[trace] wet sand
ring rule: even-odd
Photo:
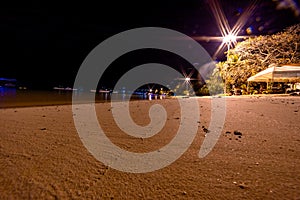
[[[204,158],[198,158],[199,150],[206,135],[211,118],[211,98],[197,98],[201,114],[197,134],[188,150],[177,160],[169,166],[153,172],[136,174],[121,172],[106,166],[92,156],[82,143],[75,129],[71,105],[7,108],[0,109],[0,199],[7,199],[243,199],[300,199],[300,97],[284,97],[265,96],[261,97],[226,97],[226,120],[220,138],[211,152]],[[170,142],[179,127],[180,116],[180,108],[176,99],[166,99],[150,101],[131,101],[130,106],[130,112],[133,119],[137,124],[144,125],[150,122],[148,110],[152,104],[159,103],[165,107],[168,115],[167,122],[161,132],[154,136],[147,139],[130,137],[121,131],[116,125],[112,117],[110,103],[98,103],[96,106],[99,122],[113,143],[128,151],[137,152],[147,152],[157,150]],[[238,131],[242,135],[235,135],[233,131]]]

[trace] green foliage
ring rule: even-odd
[[[217,63],[217,66],[220,76],[226,83],[226,88],[230,89],[234,84],[237,88],[247,84],[247,79],[252,76],[265,69],[272,64],[283,64],[300,63],[300,24],[297,24],[286,29],[282,32],[272,35],[258,36],[250,38],[237,44],[234,49],[229,50],[228,55],[227,61]]]
[[[210,95],[209,90],[207,86],[208,85],[204,85],[203,87],[198,90],[196,94],[198,95],[196,96],[209,96]]]
[[[220,77],[221,72],[218,67],[216,68],[215,68],[210,77],[209,80],[206,81],[207,85],[206,86],[208,90],[210,95],[217,95],[223,93],[223,89],[224,85],[221,75]]]

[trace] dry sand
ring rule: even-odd
[[[198,132],[190,148],[177,160],[172,164],[162,169],[153,172],[141,174],[126,173],[107,167],[93,157],[83,145],[76,131],[72,116],[71,105],[16,108],[5,108],[0,110],[0,199],[300,199],[300,97],[276,97],[267,96],[263,97],[232,97],[226,98],[227,108],[225,124],[221,135],[213,150],[205,158],[199,159],[198,152],[206,134],[202,127],[207,128],[210,121],[211,98],[198,98],[201,115]],[[160,103],[166,107],[168,118],[167,123],[160,133],[148,139],[143,139],[130,137],[120,131],[113,120],[109,103],[98,103],[96,107],[100,124],[114,143],[127,151],[140,152],[154,151],[165,145],[172,139],[179,125],[180,109],[176,99],[167,99],[154,101],[135,101],[131,103],[131,114],[136,123],[143,125],[149,123],[148,108],[155,103]],[[234,135],[234,130],[242,133],[241,137]]]

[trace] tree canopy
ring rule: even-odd
[[[231,87],[231,85],[240,86],[246,83],[247,79],[248,78],[267,68],[272,64],[285,64],[300,63],[300,24],[297,24],[287,28],[283,31],[272,35],[268,35],[251,37],[243,41],[238,43],[233,49],[229,50],[228,55],[227,61],[219,62],[215,70],[218,71],[223,80],[225,80],[227,88]]]

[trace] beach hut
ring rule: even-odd
[[[249,82],[266,82],[268,86],[270,82],[300,82],[300,64],[280,65],[276,65],[272,64],[274,65],[270,65],[270,67],[260,72],[255,75],[248,78],[247,80],[248,84],[247,89],[249,85]]]

